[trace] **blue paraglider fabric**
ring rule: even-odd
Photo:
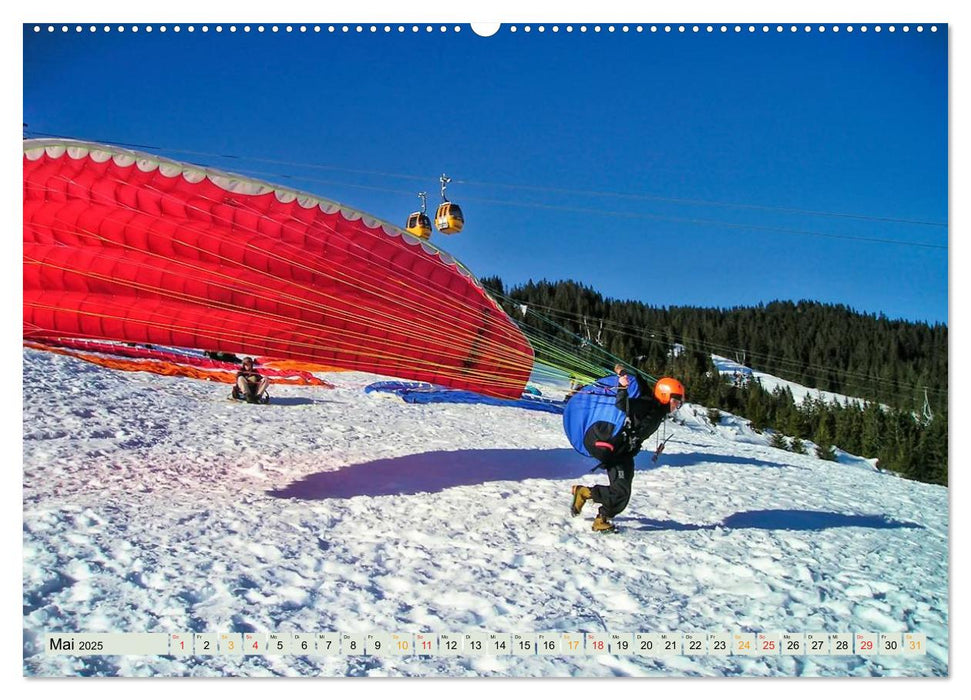
[[[416,382],[384,381],[371,384],[364,388],[366,393],[378,392],[391,393],[400,397],[406,402],[415,404],[446,403],[480,404],[513,407],[561,414],[564,410],[564,401],[556,401],[528,391],[518,400],[493,398],[469,391],[454,390],[428,383]]]

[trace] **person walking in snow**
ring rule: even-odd
[[[607,470],[608,485],[574,485],[572,489],[573,499],[571,507],[572,516],[579,515],[586,501],[590,500],[601,505],[592,527],[594,531],[609,531],[615,529],[611,519],[626,508],[630,499],[634,469],[634,456],[639,452],[644,441],[656,431],[669,414],[679,409],[684,399],[685,391],[681,381],[668,377],[658,379],[652,396],[641,394],[638,380],[618,365],[617,370],[615,407],[623,414],[623,423],[619,430],[616,423],[605,420],[594,421],[583,434],[583,446],[589,454],[600,461],[598,467]]]
[[[264,403],[269,380],[258,372],[254,367],[254,359],[247,357],[243,359],[241,370],[237,372],[236,385],[233,391],[233,398],[245,400],[249,403]]]

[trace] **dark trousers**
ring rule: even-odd
[[[609,485],[597,485],[590,488],[592,501],[600,504],[599,515],[604,518],[611,518],[623,511],[627,506],[630,498],[634,468],[633,457],[628,457],[618,461],[604,464],[606,468],[609,481]]]

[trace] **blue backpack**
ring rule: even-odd
[[[616,406],[617,391],[619,378],[615,373],[579,389],[567,402],[563,416],[564,431],[571,445],[582,455],[599,459],[603,456],[591,454],[589,446],[584,444],[585,438],[589,438],[588,431],[599,423],[594,432],[599,438],[608,439],[615,437],[622,429],[626,420],[626,414]],[[629,374],[628,398],[636,398],[640,396],[641,390],[636,376]]]

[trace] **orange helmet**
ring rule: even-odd
[[[684,401],[685,391],[683,384],[676,379],[668,377],[663,377],[657,381],[654,390],[654,397],[661,403],[667,405],[673,399],[680,401]]]

